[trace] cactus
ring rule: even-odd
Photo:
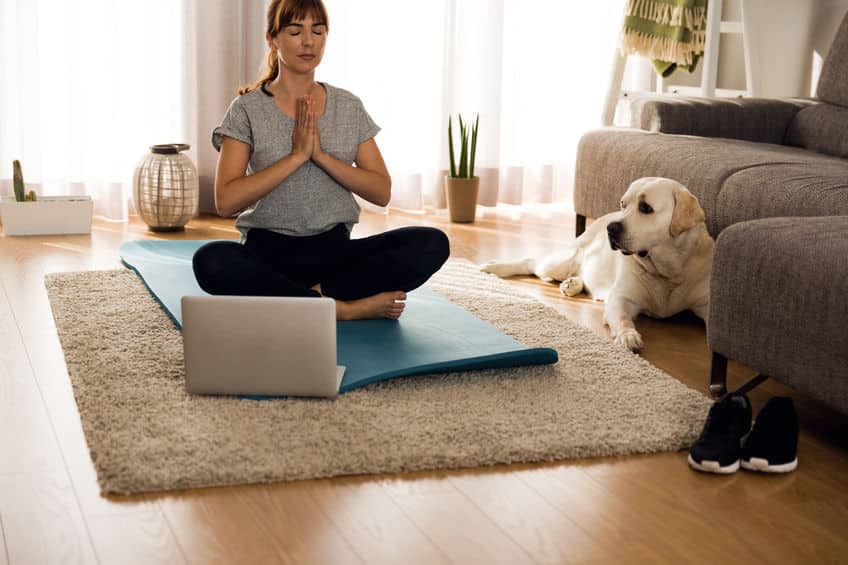
[[[22,202],[26,200],[25,189],[22,170],[20,162],[17,160],[13,160],[13,180],[15,200],[19,202]]]
[[[452,123],[452,117],[449,116],[448,136],[449,140],[450,176],[454,178],[473,178],[475,162],[477,142],[477,135],[479,123],[479,113],[473,126],[464,123],[460,114],[458,117],[460,132],[460,158],[458,170],[457,171],[454,149]]]

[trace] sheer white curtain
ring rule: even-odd
[[[325,0],[331,19],[328,47],[317,77],[360,95],[373,118],[383,129],[377,138],[394,180],[392,206],[415,209],[427,205],[444,206],[442,178],[448,166],[447,115],[460,112],[470,120],[479,112],[480,123],[476,174],[481,176],[480,204],[551,202],[571,203],[575,150],[581,133],[598,126],[622,13],[622,0],[599,0],[579,3],[550,0],[446,0],[422,2],[398,2],[394,0]]]
[[[180,29],[183,25],[180,4],[167,0],[152,0],[143,3],[84,0],[0,0],[0,124],[0,177],[3,181],[3,195],[8,194],[12,159],[21,159],[25,179],[39,194],[91,194],[95,201],[95,213],[117,219],[126,218],[133,168],[148,145],[160,140],[180,140],[183,130]]]
[[[212,209],[210,190],[215,158],[209,144],[209,135],[240,84],[254,79],[261,41],[264,0],[0,0],[0,195],[11,195],[12,159],[21,159],[26,182],[40,194],[90,194],[95,202],[95,214],[123,220],[131,210],[132,176],[136,163],[154,143],[187,142],[192,146],[189,156],[199,165],[204,209]]]

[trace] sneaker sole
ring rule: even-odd
[[[767,459],[753,457],[749,460],[742,460],[741,463],[742,468],[752,471],[757,471],[769,473],[787,473],[793,471],[797,468],[798,462],[797,457],[790,463],[770,465]]]
[[[689,466],[698,471],[717,474],[731,474],[737,472],[740,466],[740,462],[738,460],[731,464],[723,467],[716,461],[704,460],[699,463],[694,460],[690,454],[688,457],[688,462]]]

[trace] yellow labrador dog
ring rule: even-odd
[[[579,237],[562,250],[538,261],[532,258],[511,262],[493,261],[481,266],[481,270],[501,277],[532,274],[544,280],[561,281],[560,289],[565,296],[573,296],[584,291],[596,300],[605,301],[605,320],[616,342],[632,350],[643,348],[643,340],[633,324],[639,313],[654,317],[668,317],[686,310],[691,310],[706,322],[709,308],[709,283],[715,243],[706,229],[704,212],[696,198],[681,184],[668,178],[650,177],[636,180],[629,187],[621,199],[621,210],[599,218]]]

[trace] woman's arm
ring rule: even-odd
[[[312,160],[340,184],[355,194],[378,206],[387,206],[391,197],[391,179],[377,144],[373,138],[364,141],[358,147],[354,161],[356,167],[349,165],[322,151],[316,134],[316,141],[313,145],[313,151]]]
[[[270,192],[305,162],[309,159],[302,155],[290,154],[271,166],[259,172],[245,176],[249,159],[250,149],[249,145],[238,140],[225,136],[222,141],[215,179],[215,207],[220,216],[230,216],[252,204]]]
[[[225,136],[222,141],[216,170],[214,191],[216,211],[223,216],[229,216],[249,206],[270,192],[287,178],[311,157],[314,134],[314,117],[308,112],[305,104],[299,104],[292,142],[292,152],[274,164],[261,171],[247,176],[246,171],[250,156],[250,147],[247,143]]]

